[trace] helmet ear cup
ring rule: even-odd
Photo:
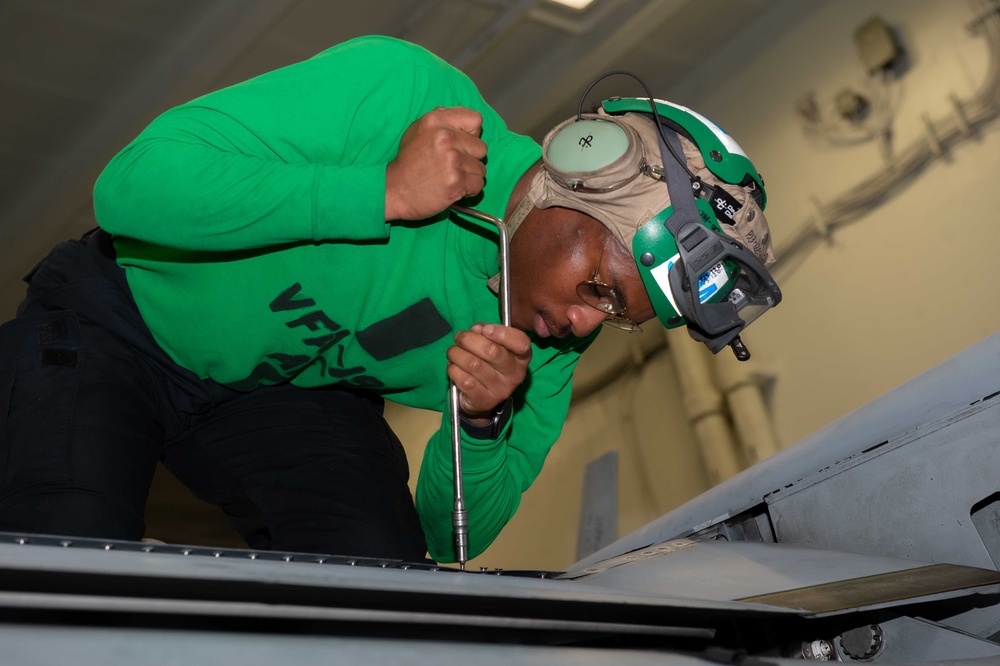
[[[625,130],[613,121],[590,118],[577,120],[557,128],[548,141],[544,157],[546,163],[557,171],[565,173],[585,173],[598,171],[611,164],[628,152],[630,140]]]

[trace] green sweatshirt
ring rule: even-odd
[[[94,186],[96,220],[110,233],[140,311],[158,343],[182,367],[244,392],[284,382],[306,387],[337,385],[374,391],[398,403],[443,412],[442,427],[428,442],[418,481],[416,501],[432,558],[454,562],[451,521],[453,484],[445,354],[456,332],[479,322],[498,322],[498,302],[485,283],[497,270],[497,233],[488,225],[447,213],[419,222],[384,221],[385,169],[396,153],[401,136],[412,122],[437,106],[465,106],[483,114],[482,137],[488,147],[486,187],[477,208],[502,218],[516,180],[540,157],[537,143],[509,131],[466,76],[418,46],[389,38],[366,37],[341,44],[307,60],[199,98],[163,113],[111,161]],[[462,437],[471,557],[481,554],[510,519],[560,431],[568,408],[572,370],[591,338],[535,344],[528,378],[514,395],[514,415],[496,442]]]

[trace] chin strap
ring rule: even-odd
[[[535,203],[530,194],[530,192],[526,192],[519,204],[515,209],[507,222],[508,238],[512,238],[515,233],[528,214],[534,207]],[[501,275],[502,274],[498,273],[487,280],[487,284],[491,291],[499,295],[500,291]]]

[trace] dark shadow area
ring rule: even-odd
[[[153,480],[145,511],[146,537],[174,544],[195,544],[207,546],[246,548],[245,542],[229,524],[220,508],[199,500],[168,471],[162,464],[158,464]]]

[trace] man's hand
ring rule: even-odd
[[[524,380],[532,353],[531,344],[526,332],[497,324],[474,324],[469,331],[461,331],[455,335],[455,345],[449,348],[447,355],[449,361],[447,374],[459,389],[460,397],[459,402],[460,410],[465,417],[476,421],[490,419],[494,408],[507,399]]]
[[[411,124],[402,137],[397,155],[386,167],[385,220],[419,220],[441,212],[460,199],[478,194],[483,189],[486,170],[482,160],[487,154],[486,144],[481,140],[482,116],[476,111],[461,107],[439,107],[429,112]]]

